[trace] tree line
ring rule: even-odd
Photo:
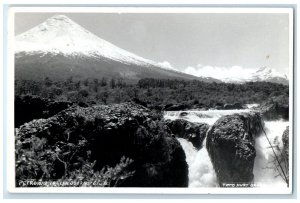
[[[187,103],[190,104],[201,104],[205,106],[212,107],[219,103],[234,103],[238,102],[242,104],[251,103],[260,103],[273,96],[283,96],[288,98],[289,92],[289,87],[284,85],[266,82],[250,82],[242,84],[222,83],[211,83],[194,80],[188,81],[186,80],[145,78],[140,80],[135,84],[129,83],[120,78],[97,78],[80,80],[76,80],[70,77],[64,81],[56,81],[46,77],[43,81],[21,80],[15,80],[15,95],[35,95],[54,100],[63,101],[80,102],[84,102],[88,104],[102,104],[119,103],[129,101],[136,99],[151,106],[158,106]]]

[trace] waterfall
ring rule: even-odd
[[[198,152],[189,141],[181,138],[177,138],[186,154],[186,159],[189,169],[189,187],[216,187],[218,186],[215,172],[206,148],[206,138],[204,141],[203,146]],[[286,187],[284,180],[280,177],[272,164],[273,157],[272,151],[265,136],[262,134],[255,139],[256,156],[254,164],[253,175],[254,173],[254,183],[261,187]],[[193,122],[202,122],[207,123],[212,126],[216,120],[225,115],[243,112],[250,112],[249,108],[244,110],[219,110],[197,111],[171,111],[165,112],[164,118],[172,120],[179,119],[184,119]],[[289,123],[288,121],[277,120],[279,121],[269,121],[265,122],[265,130],[272,143],[282,149],[282,135]]]
[[[283,179],[279,176],[274,164],[274,155],[270,146],[265,136],[260,134],[255,141],[256,155],[253,172],[254,174],[254,182],[261,187],[286,187],[286,184]],[[265,122],[265,129],[266,133],[272,144],[272,145],[276,151],[277,146],[281,150],[283,146],[282,140],[282,136],[284,131],[289,124],[288,121],[277,120],[279,121],[269,121]]]
[[[186,160],[188,164],[189,168],[189,187],[217,187],[218,185],[216,179],[216,175],[214,169],[207,151],[205,145],[205,140],[203,144],[205,146],[203,147],[198,151],[193,147],[192,143],[191,143],[184,139],[180,138],[178,138],[178,140],[182,146],[185,152],[186,156]]]

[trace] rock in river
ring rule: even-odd
[[[223,183],[251,183],[253,179],[253,172],[254,160],[256,153],[254,146],[255,144],[255,136],[259,135],[261,131],[261,126],[263,122],[259,113],[255,112],[251,112],[249,113],[243,113],[224,116],[219,119],[209,130],[207,134],[206,146],[215,170],[219,184],[223,187]]]
[[[195,148],[199,150],[201,147],[202,149],[202,144],[206,136],[206,133],[209,127],[209,125],[205,123],[193,123],[183,119],[179,119],[175,120],[167,120],[166,122],[168,127],[169,127],[173,134],[174,134],[178,137],[183,138],[191,142]]]

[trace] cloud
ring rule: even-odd
[[[233,80],[234,81],[239,81],[247,79],[249,79],[251,75],[255,72],[255,69],[247,69],[240,66],[225,67],[209,66],[203,66],[200,64],[195,67],[191,67],[191,66],[188,67],[182,72],[200,77],[210,77],[218,79],[225,81]]]
[[[165,69],[174,70],[175,71],[179,71],[171,65],[168,61],[163,61],[165,62],[161,62],[157,63],[157,65]]]

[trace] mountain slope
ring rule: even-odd
[[[117,47],[110,43],[97,37],[65,16],[61,15],[56,15],[43,23],[16,37],[16,53],[22,52],[26,52],[30,54],[37,53],[43,53],[62,54],[66,56],[78,56],[83,55],[91,57],[105,57],[114,60],[126,63],[132,63],[140,65],[147,65],[154,64],[154,62],[142,58]]]
[[[155,62],[141,57],[120,48],[98,37],[74,22],[67,17],[62,15],[57,15],[48,19],[44,22],[26,32],[15,37],[15,70],[17,79],[41,79],[48,77],[58,79],[64,79],[71,76],[80,79],[84,78],[117,77],[121,77],[127,80],[136,81],[142,78],[150,77],[159,78],[182,79],[193,79],[202,80],[208,82],[219,82],[218,80],[210,78],[200,78],[176,71],[165,69],[159,64]]]

